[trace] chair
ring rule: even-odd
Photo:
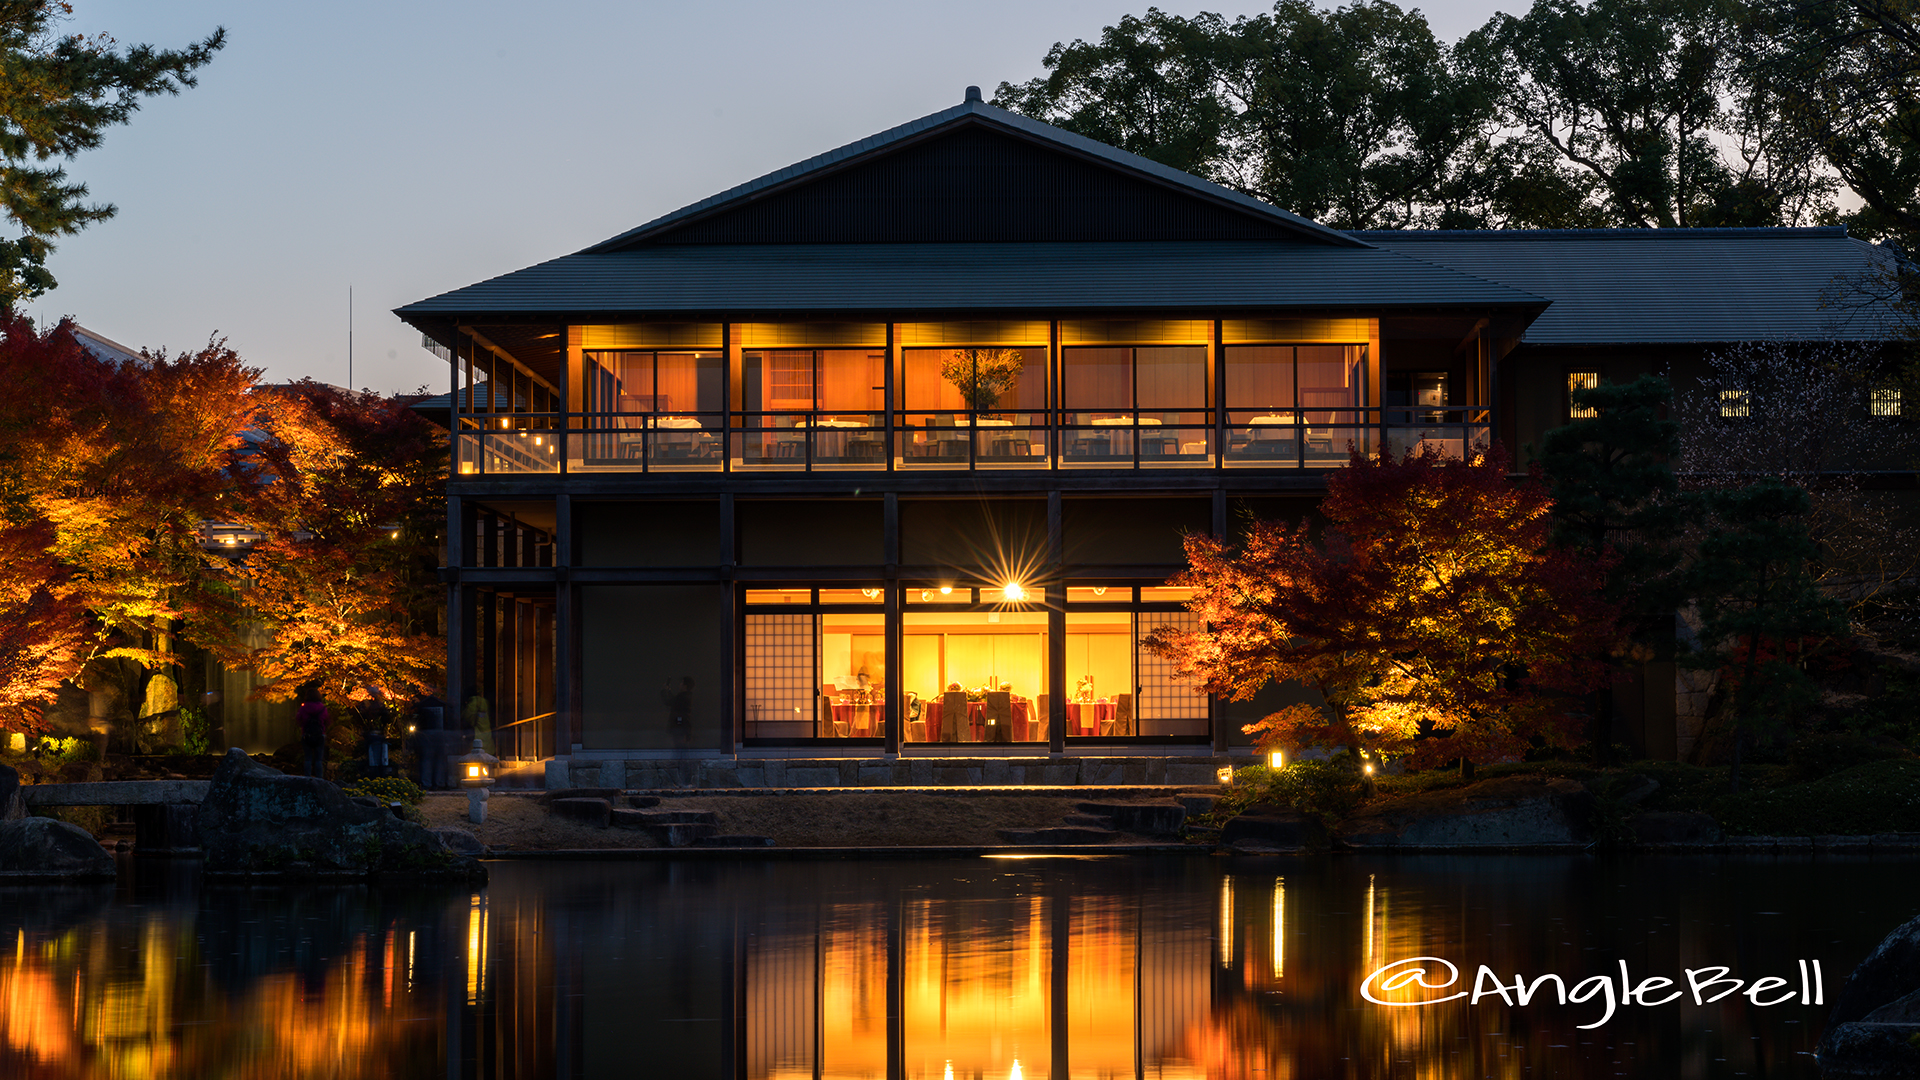
[[[917,693],[908,690],[905,696],[904,710],[906,723],[904,730],[906,742],[926,742],[927,738],[922,704]]]
[[[1108,731],[1102,734],[1127,735],[1134,734],[1133,694],[1123,693],[1116,696],[1114,718]]]
[[[940,742],[972,742],[966,694],[962,691],[948,691],[943,693]]]
[[[1013,712],[1010,691],[987,691],[985,696],[984,715],[987,742],[1004,743],[1012,741],[1012,728]]]
[[[1050,699],[1048,694],[1039,694],[1034,700],[1034,705],[1038,712],[1029,712],[1028,737],[1029,741],[1045,741],[1049,739],[1050,708]]]

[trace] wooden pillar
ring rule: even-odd
[[[443,694],[450,709],[465,678],[465,652],[469,644],[461,614],[465,608],[465,591],[460,579],[461,569],[466,561],[466,548],[473,535],[472,509],[458,494],[447,497],[447,566],[443,572],[447,585],[445,616],[447,646],[446,685]]]
[[[500,660],[502,614],[497,589],[475,590],[477,635],[475,644],[479,652],[477,686],[478,695],[487,701],[489,716],[498,716],[504,695],[503,690],[507,683]],[[463,717],[467,698],[448,704],[456,706]]]
[[[903,650],[901,610],[899,508],[897,493],[889,492],[884,495],[883,512],[884,610],[884,661],[886,668],[886,691],[883,695],[882,718],[885,726],[883,751],[887,755],[897,755],[900,751],[906,719],[901,704],[903,696],[902,676]]]
[[[582,741],[577,660],[579,656],[578,627],[575,619],[574,587],[570,579],[570,568],[574,552],[570,494],[560,493],[555,496],[556,525],[553,549],[555,606],[553,629],[554,677],[553,756],[571,753],[571,748]]]
[[[735,505],[733,495],[721,494],[718,509],[721,577],[724,633],[720,644],[722,669],[725,674],[720,690],[726,750],[737,754],[744,742],[744,720],[743,621],[741,617],[739,590],[735,582],[738,548],[735,536]]]
[[[1050,754],[1065,754],[1066,684],[1066,638],[1063,521],[1062,495],[1058,490],[1048,492],[1047,513],[1047,562],[1045,595],[1048,624],[1048,659],[1047,688],[1049,699],[1048,733]]]
[[[1209,694],[1207,700],[1208,717],[1213,749],[1217,755],[1228,752],[1229,732],[1225,717],[1224,703],[1218,695]],[[1228,498],[1224,488],[1216,488],[1212,494],[1212,527],[1215,538],[1224,543],[1228,541]]]

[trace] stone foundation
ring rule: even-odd
[[[858,758],[728,758],[676,760],[642,759],[552,759],[546,763],[546,790],[581,787],[651,790],[762,788],[842,788],[977,786],[1193,786],[1218,784],[1218,770],[1230,763],[1245,765],[1248,759],[1132,757],[1002,757],[980,758],[942,757],[884,759]]]

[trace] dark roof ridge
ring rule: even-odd
[[[1755,227],[1541,229],[1439,230],[1348,230],[1346,235],[1371,240],[1446,240],[1617,239],[1669,240],[1676,239],[1718,239],[1759,236],[1787,237],[1811,239],[1847,237],[1845,225],[1832,226],[1777,226]]]
[[[1305,236],[1339,246],[1368,246],[1366,241],[1194,175],[1074,133],[974,100],[970,100],[882,131],[784,167],[702,199],[581,250],[578,254],[602,254],[773,190],[809,174],[847,164],[881,149],[966,120],[994,125],[1145,176],[1159,182],[1266,219]]]

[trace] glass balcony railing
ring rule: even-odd
[[[461,418],[453,455],[456,474],[465,477],[574,473],[651,473],[860,471],[1132,470],[1196,468],[1325,469],[1343,466],[1352,451],[1400,456],[1428,451],[1456,461],[1487,450],[1493,438],[1492,412],[1484,407],[1197,409],[1187,411],[863,413],[812,412],[643,414],[593,413],[520,413]]]

